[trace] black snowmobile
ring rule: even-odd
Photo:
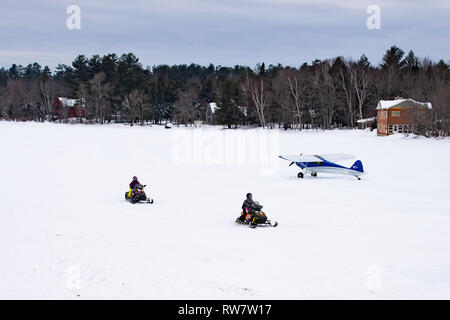
[[[235,222],[238,224],[246,224],[250,226],[250,228],[255,228],[258,226],[268,226],[275,227],[278,225],[278,221],[273,223],[269,220],[268,219],[266,215],[262,210],[263,206],[261,205],[256,201],[253,202],[255,207],[251,213],[247,213],[241,212],[241,216],[237,218]],[[244,215],[245,214],[245,218],[242,218]]]
[[[151,204],[154,202],[153,199],[147,198],[147,196],[145,192],[144,191],[144,187],[145,189],[146,185],[136,185],[134,189],[132,190],[131,195],[130,197],[129,195],[129,191],[125,193],[125,200],[129,201],[129,202],[134,204],[140,202],[140,201],[144,201]]]

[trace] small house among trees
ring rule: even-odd
[[[422,118],[428,110],[432,109],[431,103],[427,102],[420,102],[410,99],[397,98],[394,100],[380,100],[376,109],[377,111],[378,124],[377,135],[389,135],[397,133],[412,133],[415,126],[420,123],[420,118]]]
[[[87,115],[86,108],[79,103],[79,99],[73,99],[61,97],[58,97],[53,104],[53,120],[62,119],[78,119],[76,118],[86,119]]]
[[[373,128],[373,126],[376,122],[377,118],[376,117],[372,117],[370,118],[366,118],[358,120],[357,119],[358,128],[363,130],[369,128]]]

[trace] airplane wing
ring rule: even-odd
[[[317,156],[326,160],[330,162],[335,162],[345,160],[353,159],[356,158],[352,155],[348,154],[318,154]]]
[[[293,162],[322,162],[325,160],[331,162],[335,162],[345,160],[352,159],[356,158],[352,155],[346,154],[320,154],[316,155],[280,155],[279,157],[285,160]]]
[[[314,155],[280,155],[279,157],[285,160],[293,162],[322,162],[323,160],[318,157]]]

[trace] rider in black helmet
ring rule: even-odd
[[[246,197],[246,201],[245,199],[242,206],[243,214],[238,218],[242,221],[240,222],[244,222],[247,214],[252,214],[255,210],[259,210],[263,207],[259,205],[254,202],[251,193],[247,193]]]

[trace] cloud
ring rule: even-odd
[[[405,50],[413,49],[416,53],[438,58],[450,59],[450,45],[448,41],[449,26],[449,0],[412,1],[370,0],[364,1],[296,0],[129,0],[125,2],[116,0],[48,0],[32,1],[2,0],[3,17],[0,21],[2,33],[2,50],[0,54],[0,66],[7,66],[14,62],[24,64],[36,61],[54,66],[58,63],[70,64],[77,54],[135,53],[145,65],[186,63],[195,62],[203,64],[212,63],[226,65],[242,64],[253,65],[261,61],[294,65],[317,58],[325,58],[340,55],[357,58],[364,52],[374,64],[379,61],[386,49],[395,43]],[[66,9],[71,3],[81,6],[81,30],[67,30],[66,25]],[[367,6],[372,4],[380,5],[382,30],[371,31],[366,28]]]

